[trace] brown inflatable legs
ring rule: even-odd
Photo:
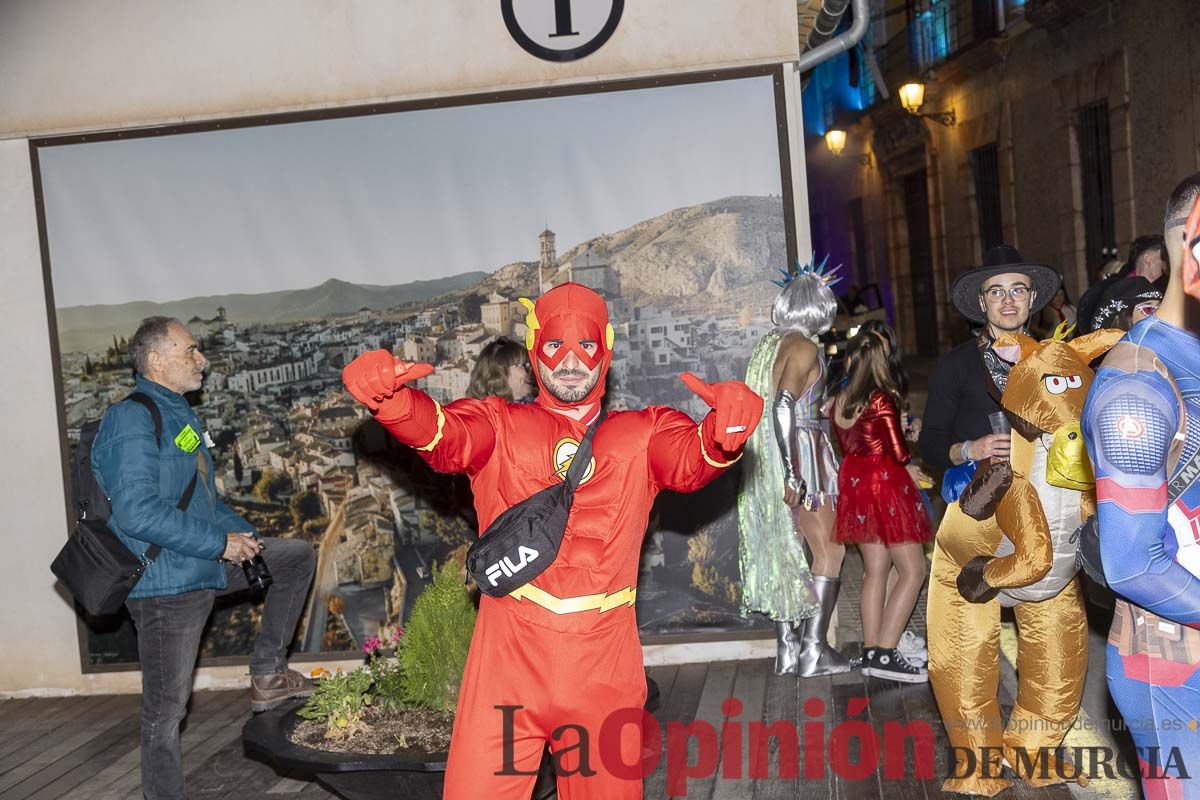
[[[950,778],[943,783],[943,791],[995,796],[1011,783],[1001,776],[1001,756],[1032,786],[1063,782],[1054,763],[1044,770],[1038,754],[1048,754],[1059,746],[1078,714],[1087,666],[1087,630],[1082,593],[1076,579],[1051,600],[1017,605],[1014,610],[1018,629],[1018,697],[1006,729],[1002,722],[998,700],[1000,657],[1000,601],[977,604],[966,601],[957,590],[956,581],[960,567],[944,545],[943,538],[953,546],[956,520],[965,517],[948,512],[935,546],[928,599],[929,669],[931,683],[955,758]]]
[[[944,549],[942,539],[946,526],[944,522],[935,545],[928,596],[928,667],[930,680],[954,755],[950,776],[943,784],[943,791],[994,796],[1011,784],[1001,776],[1001,759],[1004,732],[998,700],[1000,653],[1000,606],[997,600],[976,604],[966,601],[958,592],[956,581],[960,568]]]
[[[1018,630],[1018,697],[1004,735],[1005,757],[1029,785],[1042,786],[1063,782],[1062,774],[1071,777],[1072,771],[1059,768],[1053,763],[1043,766],[1038,756],[1051,754],[1059,746],[1074,722],[1079,711],[1087,668],[1088,657],[1086,614],[1081,588],[1076,577],[1056,597],[1040,602],[1023,603],[1014,608]]]

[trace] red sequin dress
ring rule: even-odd
[[[889,545],[911,542],[925,542],[933,539],[933,532],[920,492],[905,468],[911,456],[903,435],[898,408],[891,395],[878,390],[871,398],[853,425],[847,429],[834,422],[833,426],[843,452],[843,458],[839,474],[836,537],[842,543],[882,543]]]

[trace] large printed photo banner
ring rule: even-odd
[[[358,354],[379,347],[438,367],[420,386],[443,403],[464,396],[475,357],[498,334],[523,340],[524,313],[517,299],[571,279],[603,293],[617,333],[609,393],[614,409],[667,403],[700,419],[708,410],[677,378],[689,370],[710,381],[741,378],[754,343],[766,330],[777,270],[789,263],[777,71],[703,82],[661,80],[636,88],[142,137],[41,143],[38,149],[68,449],[82,426],[132,389],[128,341],[142,318],[163,313],[186,322],[212,364],[203,389],[192,399],[212,438],[218,488],[226,502],[268,535],[305,539],[318,550],[318,572],[296,637],[298,652],[358,651],[365,639],[403,624],[435,564],[462,557],[476,534],[466,479],[436,474],[381,431],[341,388],[340,369]],[[693,496],[663,495],[655,507],[642,555],[637,614],[643,635],[735,631],[764,623],[739,616],[737,470]],[[218,603],[202,646],[203,658],[249,655],[262,605]],[[135,638],[128,619],[87,621],[85,664],[96,667],[136,662]]]

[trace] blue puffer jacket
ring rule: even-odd
[[[133,552],[141,554],[153,543],[163,548],[130,594],[131,599],[178,594],[199,589],[224,589],[226,585],[224,567],[218,560],[224,551],[228,532],[254,532],[253,527],[219,500],[215,489],[211,456],[203,441],[193,453],[186,453],[175,441],[186,425],[202,437],[204,427],[183,396],[138,375],[135,388],[155,400],[163,419],[162,445],[155,445],[153,420],[145,407],[130,401],[115,403],[104,415],[92,450],[93,473],[113,505],[109,526]],[[181,512],[175,507],[202,458],[203,468],[187,512]]]

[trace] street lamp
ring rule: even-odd
[[[898,92],[902,106],[911,115],[932,119],[945,127],[952,127],[956,125],[956,114],[953,109],[943,112],[921,113],[920,109],[924,103],[925,85],[919,82],[910,82],[901,86]]]
[[[840,156],[845,147],[847,135],[844,130],[836,129],[831,129],[825,135],[825,140],[828,150],[835,156]]]
[[[825,141],[828,149],[835,156],[840,157],[845,149],[847,134],[844,130],[838,129],[831,129],[825,135]],[[864,166],[871,166],[871,156],[868,152],[863,154],[852,156],[858,163]]]
[[[903,108],[910,113],[915,114],[919,113],[920,108],[923,104],[925,89],[923,83],[909,82],[900,87],[898,94]]]

